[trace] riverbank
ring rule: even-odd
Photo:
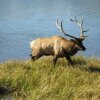
[[[20,100],[18,99],[27,100],[72,100],[70,99],[75,100],[96,100],[100,99],[100,59],[92,58],[85,58],[81,56],[73,58],[75,64],[73,69],[71,65],[67,64],[69,63],[64,59],[59,59],[55,68],[53,66],[51,57],[47,57],[38,60],[33,63],[29,60],[21,61],[9,61],[2,64],[0,64],[0,98],[13,98],[13,100]]]

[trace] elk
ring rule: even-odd
[[[81,51],[85,51],[86,49],[82,42],[83,42],[83,40],[88,36],[84,36],[83,32],[84,33],[88,31],[87,29],[86,31],[82,29],[84,28],[82,27],[83,23],[84,20],[82,19],[80,24],[79,21],[75,18],[74,20],[72,19],[69,20],[75,23],[79,26],[81,31],[80,32],[80,37],[78,38],[71,35],[70,35],[64,31],[62,23],[63,21],[62,19],[59,26],[59,23],[57,19],[56,24],[57,28],[59,28],[65,36],[67,36],[71,38],[70,40],[68,39],[63,38],[65,37],[59,36],[55,36],[44,38],[39,38],[30,42],[30,46],[32,50],[32,54],[30,54],[31,59],[34,61],[45,55],[47,56],[48,55],[52,55],[53,57],[53,63],[55,67],[58,58],[62,58],[65,57],[72,66],[74,64],[72,60],[71,61],[71,56],[75,55],[77,52],[81,50]]]

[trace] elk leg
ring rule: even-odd
[[[37,55],[39,56],[35,56],[34,61],[40,58],[41,57],[43,56],[41,55]]]
[[[58,58],[55,54],[53,58],[53,62],[54,68],[55,66]]]
[[[66,58],[71,65],[73,65],[73,61],[71,60],[70,56],[66,56]]]

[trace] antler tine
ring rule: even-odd
[[[63,18],[61,21],[61,25],[59,25],[58,20],[57,18],[56,25],[64,34],[65,35],[67,33],[64,32],[63,25],[62,26]]]
[[[69,20],[75,23],[79,26],[81,31],[80,34],[80,38],[84,38],[88,36],[84,36],[84,34],[83,33],[88,31],[87,29],[86,31],[82,29],[84,28],[82,26],[84,21],[84,17],[81,21],[81,22],[80,24],[75,16],[75,20],[71,19]]]
[[[80,38],[84,37],[83,33],[84,33],[83,27],[82,26],[84,21],[84,17],[81,21],[80,26],[81,31],[80,34]]]
[[[61,20],[61,29],[65,36],[68,34],[66,33],[65,32],[63,28],[63,25],[62,24],[63,20]]]
[[[83,33],[86,32],[90,31],[89,30],[89,29],[85,30],[84,29]]]
[[[86,31],[84,31],[82,26],[84,21],[84,17],[81,21],[80,26],[81,30],[80,37],[86,37],[82,34]]]
[[[75,15],[75,20],[77,23],[77,19]]]
[[[56,25],[61,31],[61,28],[58,23],[58,19],[57,18]]]
[[[84,31],[82,26],[84,22],[84,17],[81,22],[81,32],[80,37],[83,38],[87,37],[88,36],[84,36],[83,32],[84,33],[89,31],[89,29],[85,30]]]
[[[78,21],[76,17],[75,16],[75,20],[71,19],[69,20],[75,23],[80,26],[82,25],[78,22]]]
[[[81,24],[83,25],[84,19],[83,17]]]
[[[58,19],[56,22],[56,26],[62,31],[65,36],[68,36],[75,39],[77,38],[73,36],[66,33],[63,28],[63,23],[62,25],[63,20],[61,20],[61,25],[58,24]]]

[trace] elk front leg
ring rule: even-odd
[[[58,58],[55,54],[53,58],[53,62],[54,68],[55,66]]]
[[[71,56],[66,56],[66,58],[71,65],[73,65],[74,64],[70,57]]]

